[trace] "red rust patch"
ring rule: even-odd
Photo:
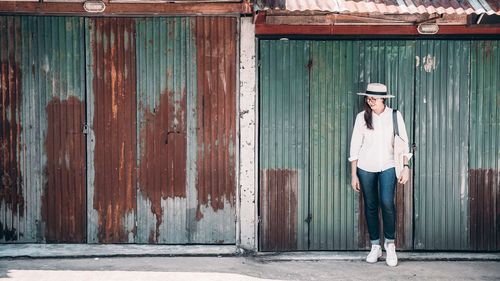
[[[12,52],[8,61],[2,61],[0,64],[0,77],[1,105],[0,112],[1,116],[0,125],[0,148],[2,155],[0,163],[1,167],[0,176],[0,199],[14,215],[24,216],[24,211],[23,184],[19,160],[21,149],[21,141],[20,137],[22,129],[21,122],[21,108],[22,98],[21,83],[22,79],[20,70],[15,62],[14,55]],[[17,240],[17,235],[15,229],[3,229],[8,227],[4,225],[0,233],[0,238],[9,241]]]
[[[236,103],[236,20],[232,18],[198,17],[196,21],[197,73],[197,127],[197,142],[198,146],[197,157],[197,180],[196,184],[198,199],[197,219],[199,220],[203,217],[200,206],[209,206],[216,211],[224,208],[224,202],[228,201],[234,208],[235,200],[235,167]]]
[[[272,169],[268,170],[261,170],[260,175],[260,215],[262,220],[260,230],[260,250],[265,251],[288,251],[297,249],[297,214],[298,202],[297,198],[299,181],[297,170]]]
[[[45,224],[45,237],[47,242],[70,242],[81,243],[86,241],[86,208],[85,167],[85,141],[82,129],[85,118],[85,109],[83,103],[74,96],[62,101],[56,96],[46,107],[48,127],[45,142],[47,161],[45,168],[46,181],[44,185],[42,200],[42,214]]]
[[[144,107],[143,120],[145,124],[141,129],[140,137],[141,146],[143,149],[140,162],[139,179],[141,193],[150,200],[152,205],[151,210],[156,216],[156,233],[151,233],[149,240],[156,242],[159,235],[159,228],[162,222],[163,212],[161,205],[161,199],[179,197],[186,198],[186,151],[187,147],[185,114],[186,110],[186,94],[183,90],[180,104],[176,104],[173,93],[169,92],[162,93],[160,97],[160,104],[152,113],[148,106]]]
[[[93,91],[95,96],[93,128],[95,135],[95,148],[94,155],[95,175],[93,204],[99,215],[98,221],[99,225],[98,238],[101,243],[108,243],[129,242],[124,219],[129,213],[135,213],[136,203],[136,88],[135,45],[135,20],[128,18],[101,18],[94,19],[95,27],[95,38],[93,38],[94,70]]]
[[[498,251],[500,248],[500,170],[492,169],[471,169],[469,172],[469,178],[470,236],[471,249],[481,251]]]

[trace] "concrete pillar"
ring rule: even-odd
[[[238,246],[249,251],[257,251],[257,178],[257,121],[258,112],[257,105],[256,82],[256,48],[255,27],[252,17],[241,17],[240,48],[240,63],[239,76],[240,80],[239,97],[240,148],[239,159],[239,192],[240,198],[239,221],[239,233]]]

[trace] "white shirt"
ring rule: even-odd
[[[358,160],[357,167],[368,172],[380,172],[395,166],[393,143],[394,138],[393,131],[392,109],[386,106],[385,110],[379,115],[372,112],[372,117],[373,131],[367,128],[364,116],[365,111],[360,112],[356,117],[351,140],[350,153],[349,161],[353,161]],[[408,138],[403,118],[400,112],[396,111],[400,137],[408,144]],[[409,155],[409,147],[407,146],[406,154]]]

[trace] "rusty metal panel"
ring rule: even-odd
[[[44,184],[42,198],[42,213],[46,242],[86,242],[86,220],[85,137],[82,131],[85,120],[85,71],[85,60],[84,45],[82,39],[84,35],[84,22],[82,18],[50,17],[37,17],[24,19],[34,28],[32,35],[32,48],[37,49],[37,53],[32,53],[33,67],[32,87],[37,88],[37,93],[32,92],[27,95],[38,95],[40,99],[40,121],[46,159],[44,166]]]
[[[146,18],[137,20],[138,110],[137,114],[138,126],[138,164],[137,243],[189,243],[189,227],[194,221],[194,212],[189,212],[187,196],[187,176],[186,172],[187,158],[187,118],[192,119],[196,116],[187,113],[187,102],[192,106],[195,80],[193,73],[196,69],[194,62],[195,54],[194,38],[192,34],[193,20],[185,17],[171,17],[167,18]]]
[[[415,136],[417,148],[414,161],[415,167],[415,232],[414,245],[415,249],[450,250],[464,250],[469,248],[469,235],[468,168],[469,125],[470,116],[469,107],[469,91],[470,57],[471,45],[470,41],[453,41],[437,40],[435,41],[417,41],[416,74]]]
[[[3,189],[9,196],[11,207],[18,199],[16,214],[24,215],[23,219],[17,218],[18,227],[16,240],[20,242],[85,242],[86,237],[85,184],[85,141],[82,131],[84,119],[84,98],[85,90],[84,77],[83,20],[77,18],[55,17],[1,17],[2,27],[7,38],[1,38],[2,50],[6,51],[6,57],[2,56],[2,72],[7,71],[2,77],[2,98],[4,107],[9,120],[1,127],[18,129],[19,135],[14,135],[10,129],[9,136],[9,162],[2,161],[9,170],[9,178],[3,177],[2,182],[10,187]],[[15,221],[6,214],[6,220],[0,220],[11,225]],[[12,175],[18,175],[17,181],[13,179]],[[18,164],[14,155],[17,154]],[[22,77],[22,83],[17,79]]]
[[[259,232],[259,250],[265,251],[286,250],[307,250],[309,246],[308,234],[309,202],[309,72],[310,41],[294,41],[260,40],[259,45],[259,82],[259,154],[260,184],[259,189],[260,197],[259,215],[260,219]],[[282,228],[274,227],[283,220]]]
[[[191,241],[197,243],[234,243],[236,238],[236,148],[236,108],[237,102],[236,97],[237,21],[236,17],[197,17],[195,22],[196,26],[194,30],[196,50],[197,83],[196,100],[196,134],[197,144],[196,167],[196,192],[197,204],[195,213],[196,223],[190,230]]]
[[[260,175],[260,185],[259,200],[261,207],[261,214],[260,212],[262,230],[260,239],[261,243],[260,246],[262,250],[271,251],[288,251],[297,248],[297,200],[299,180],[298,170],[276,169],[262,169]]]
[[[119,243],[134,242],[136,209],[136,109],[135,20],[128,18],[97,18],[95,19],[86,19],[87,67],[87,117],[89,125],[87,161],[88,167],[87,210],[88,216],[88,243]]]
[[[21,137],[22,133],[22,93],[21,46],[22,46],[21,19],[12,17],[0,17],[0,91],[1,95],[0,122],[0,143],[1,147],[0,172],[0,241],[5,242],[28,241],[35,240],[31,235],[28,224],[33,223],[33,219],[39,218],[36,213],[26,213],[25,196],[31,196],[24,187],[21,162],[22,153]]]
[[[470,231],[470,246],[472,250],[489,251],[500,251],[500,115],[500,83],[498,77],[500,77],[500,41],[494,41],[473,41],[471,49],[471,97],[470,144],[469,151],[470,155],[469,168]]]

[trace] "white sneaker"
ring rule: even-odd
[[[386,251],[386,263],[387,265],[392,267],[397,266],[398,262],[398,260],[396,252],[396,248],[394,243],[384,243],[384,247]]]
[[[367,257],[366,258],[366,262],[370,263],[374,263],[378,261],[378,257],[379,259],[382,255],[382,249],[380,245],[372,245],[371,250]]]

